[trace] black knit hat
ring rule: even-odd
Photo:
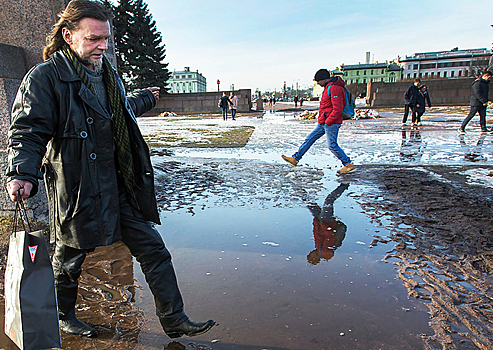
[[[316,81],[320,81],[322,80],[329,79],[330,78],[330,74],[328,70],[326,69],[319,69],[316,73],[314,77],[315,82]]]

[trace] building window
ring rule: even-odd
[[[422,73],[419,73],[419,78],[422,78]]]
[[[374,70],[372,68],[371,73],[372,76],[374,74]]]
[[[431,77],[434,77],[434,72],[432,72],[430,73]]]
[[[348,75],[347,72],[344,72],[344,76],[347,76]]]
[[[407,75],[407,78],[411,78],[411,74],[409,72]]]
[[[363,83],[366,83],[366,79],[363,79]]]
[[[356,75],[360,76],[359,75],[359,71],[356,71]]]
[[[418,77],[417,76],[417,73],[414,73],[414,78]]]
[[[444,78],[447,77],[447,71],[445,71],[444,70],[443,75]]]
[[[418,64],[414,64],[413,67],[413,69],[418,69]]]
[[[411,65],[408,65],[408,70],[411,70]]]
[[[366,70],[364,70],[363,73],[363,75],[366,75]]]
[[[451,71],[451,77],[454,77],[455,75],[455,71]]]
[[[462,72],[461,69],[458,73],[458,76],[461,77],[462,76]]]
[[[381,72],[381,74],[384,74],[384,69],[382,69]]]
[[[440,72],[437,72],[437,77],[440,77]]]
[[[425,73],[425,78],[429,77],[428,76],[428,72]]]

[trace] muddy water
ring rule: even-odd
[[[78,315],[82,320],[97,328],[100,334],[95,340],[63,335],[64,349],[299,349],[421,349],[424,344],[418,335],[430,335],[428,308],[421,302],[409,297],[403,282],[397,278],[396,266],[384,259],[396,244],[383,238],[375,247],[375,237],[391,236],[392,219],[383,213],[366,212],[358,203],[359,196],[371,190],[366,185],[352,184],[336,199],[329,196],[343,182],[333,174],[338,163],[327,154],[325,143],[319,141],[304,159],[303,166],[293,168],[279,161],[279,154],[291,151],[313,127],[312,123],[293,122],[292,116],[276,114],[244,122],[257,126],[246,148],[238,150],[177,150],[169,154],[157,152],[153,159],[156,168],[158,197],[163,224],[158,228],[172,254],[188,315],[195,320],[215,319],[219,325],[203,336],[172,341],[161,330],[154,312],[153,301],[142,274],[125,247],[120,244],[98,249],[86,261],[79,294]],[[440,164],[470,162],[469,154],[482,163],[493,154],[490,138],[480,141],[479,134],[470,133],[460,141],[454,134],[450,116],[441,115],[418,131],[403,130],[381,120],[347,123],[340,136],[341,143],[357,163],[397,163],[416,164],[433,161]],[[0,348],[15,349],[2,333],[0,340]],[[406,230],[410,227],[402,223],[394,229]],[[317,214],[317,206],[328,215]],[[432,135],[432,130],[444,130]]]

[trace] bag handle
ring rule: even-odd
[[[26,214],[25,208],[19,189],[17,192],[17,199],[15,207],[14,217],[13,224],[13,229],[12,234],[13,232],[14,236],[17,230],[17,224],[19,217],[22,221],[22,224],[25,232],[26,230],[26,224],[29,231],[30,232],[31,230],[32,232],[30,223],[28,218]]]

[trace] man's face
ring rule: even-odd
[[[79,21],[79,29],[70,31],[66,28],[61,29],[63,37],[70,47],[76,54],[83,65],[92,70],[94,70],[101,67],[103,55],[107,49],[108,45],[108,41],[110,34],[110,25],[108,21],[103,21],[91,18],[84,18]]]
[[[484,74],[482,78],[487,81],[491,81],[490,80],[492,76],[490,75]]]
[[[328,82],[331,79],[325,79],[323,80],[317,81],[317,84],[322,87],[325,87]]]

